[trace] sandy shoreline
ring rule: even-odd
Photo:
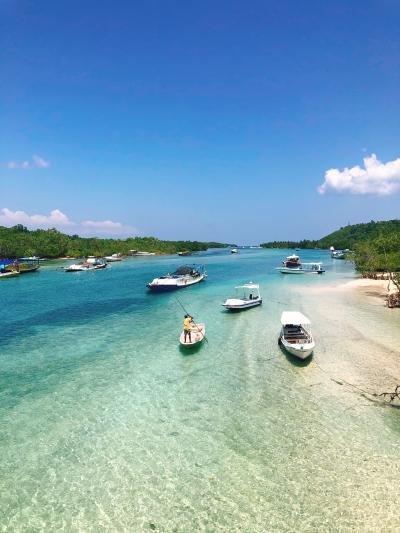
[[[377,296],[385,296],[397,292],[396,287],[392,281],[388,280],[377,280],[365,278],[357,278],[350,281],[324,287],[319,287],[312,290],[319,292],[344,291],[360,290],[363,292],[375,292]]]

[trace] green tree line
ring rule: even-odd
[[[84,238],[78,236],[64,234],[55,229],[39,229],[30,231],[21,224],[10,228],[0,226],[0,258],[14,258],[30,256],[35,256],[48,258],[71,257],[86,257],[90,255],[101,256],[108,255],[115,253],[129,254],[131,250],[154,252],[158,254],[171,254],[183,251],[203,251],[209,248],[225,247],[229,244],[213,242],[185,241],[171,241],[161,240],[154,237],[131,237],[126,239]]]

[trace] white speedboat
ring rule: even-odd
[[[284,311],[281,316],[281,331],[279,339],[279,344],[283,346],[289,353],[301,359],[305,359],[311,355],[315,347],[315,343],[311,331],[311,324],[309,319],[299,312],[293,311]]]
[[[87,260],[76,264],[73,264],[65,268],[65,272],[77,272],[95,270],[103,269],[107,267],[106,261],[102,258],[88,257]]]
[[[297,267],[287,267],[285,266],[281,267],[277,267],[276,270],[284,274],[321,274],[325,272],[324,268],[322,263],[318,262],[312,263],[303,263]]]
[[[205,338],[206,333],[205,330],[205,324],[202,323],[198,324],[193,323],[191,331],[191,339],[190,341],[187,335],[185,342],[185,333],[183,330],[179,340],[181,345],[187,347],[192,347],[197,345],[201,343]]]
[[[155,252],[140,251],[136,250],[130,250],[131,255],[134,256],[140,256],[138,257],[145,256],[152,256],[156,255]]]
[[[206,279],[207,274],[203,266],[199,265],[187,265],[179,268],[174,272],[158,278],[153,279],[153,281],[146,285],[151,290],[155,292],[165,292],[185,288],[198,283]]]
[[[105,256],[104,259],[108,262],[115,262],[122,261],[122,255],[118,253],[115,253],[109,256]]]
[[[257,306],[262,304],[262,299],[260,293],[258,284],[253,284],[251,281],[250,283],[243,285],[235,287],[236,291],[236,294],[234,298],[229,298],[222,304],[226,309],[231,310],[239,310],[246,309]]]
[[[229,251],[233,254],[237,254],[239,253],[239,249],[235,248],[234,248]]]

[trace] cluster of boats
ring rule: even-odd
[[[313,351],[315,344],[311,331],[310,320],[298,311],[282,312],[281,321],[281,330],[278,342],[290,353],[302,359],[309,357]],[[180,267],[172,273],[153,279],[146,287],[153,292],[167,292],[185,288],[204,281],[208,276],[203,265],[186,265]],[[245,284],[235,287],[235,295],[225,300],[222,305],[227,311],[239,311],[249,309],[261,305],[262,301],[259,284],[250,282]],[[184,347],[190,348],[201,344],[206,338],[205,324],[192,322],[189,336],[183,329],[179,339],[180,344]],[[292,262],[294,266],[286,268],[299,268],[298,262],[294,259],[294,255],[286,259]]]

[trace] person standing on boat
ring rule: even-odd
[[[186,342],[187,335],[189,338],[189,342],[191,342],[191,334],[192,324],[193,318],[189,315],[187,313],[184,317],[183,327],[184,329],[184,340],[185,344]]]

